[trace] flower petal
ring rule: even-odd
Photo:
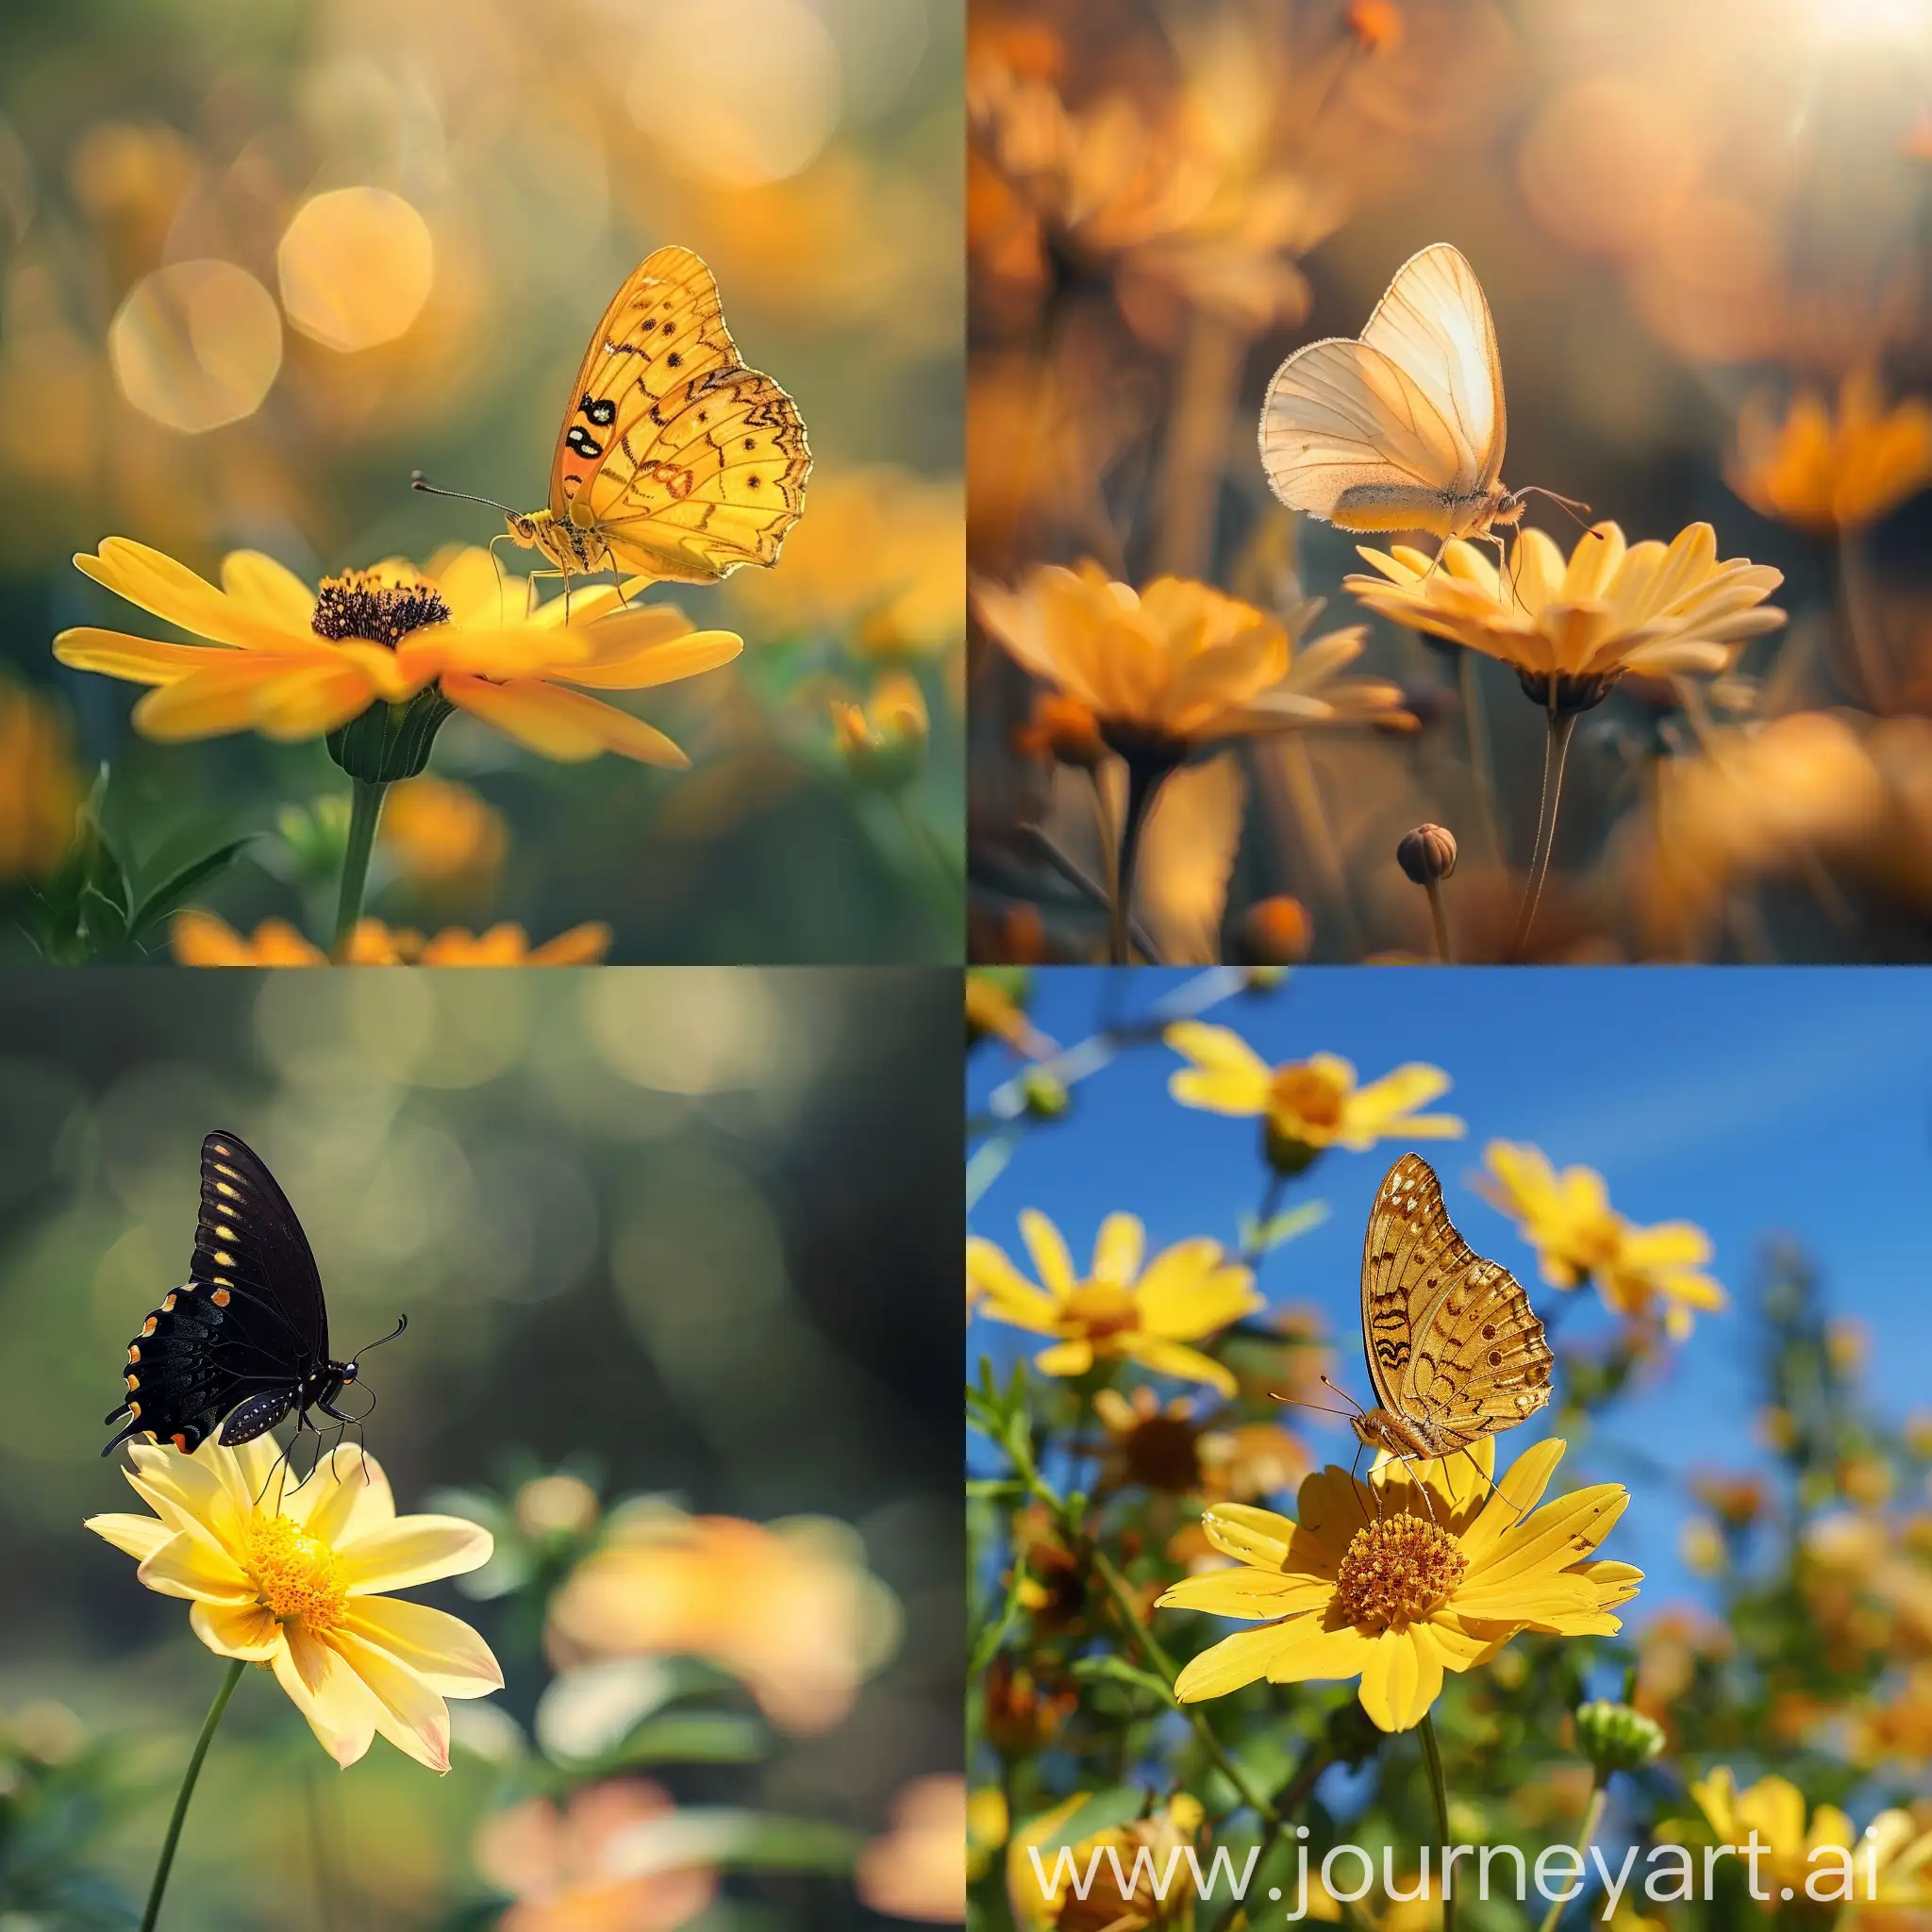
[[[406,1754],[440,1774],[449,1770],[449,1716],[445,1702],[427,1683],[389,1653],[344,1624],[330,1632],[329,1643],[344,1665],[360,1680],[375,1700],[375,1727]]]
[[[690,759],[669,738],[642,721],[576,691],[525,677],[496,685],[460,672],[448,672],[441,686],[448,698],[526,748],[561,762],[578,762],[608,750],[646,763],[675,769],[688,768]]]
[[[218,1604],[196,1600],[191,1607],[190,1620],[194,1634],[209,1650],[222,1657],[257,1662],[272,1662],[286,1643],[283,1626],[267,1607],[257,1601],[244,1605]]]
[[[375,1697],[340,1656],[298,1625],[285,1625],[286,1641],[272,1658],[274,1674],[325,1750],[343,1767],[356,1763],[366,1754],[376,1728],[378,1707]]]
[[[387,1654],[395,1663],[416,1674],[443,1697],[479,1697],[504,1688],[500,1664],[479,1634],[458,1618],[427,1606],[388,1598],[366,1598],[354,1600],[341,1626]]]
[[[1393,1733],[1407,1730],[1417,1724],[1441,1692],[1443,1674],[1442,1659],[1426,1624],[1416,1624],[1384,1631],[1373,1642],[1370,1656],[1363,1668],[1359,1694],[1363,1709],[1381,1731]]]
[[[85,1519],[83,1525],[138,1561],[144,1561],[177,1533],[172,1526],[153,1517],[120,1513],[108,1513]]]
[[[1056,1333],[1057,1314],[1056,1303],[1025,1279],[1002,1249],[984,1237],[971,1236],[966,1244],[966,1274],[968,1282],[984,1296],[981,1311],[991,1318],[1044,1334]]]
[[[222,561],[222,588],[236,608],[254,613],[275,627],[300,633],[311,628],[317,602],[316,592],[288,568],[268,555],[248,549],[231,553]]]
[[[615,656],[557,673],[573,685],[594,689],[648,689],[698,675],[735,660],[743,651],[743,638],[728,631],[711,630],[682,635],[670,641],[648,643]],[[604,620],[613,627],[621,619]]]
[[[133,721],[142,734],[160,741],[176,742],[225,735],[256,726],[258,695],[264,687],[291,675],[287,658],[239,656],[210,662],[199,670],[149,692],[134,707]]]
[[[56,658],[64,665],[149,685],[166,685],[221,659],[219,649],[204,644],[186,644],[149,640],[104,629],[83,626],[61,631],[55,639],[53,648]]]
[[[97,556],[78,555],[74,560],[77,569],[121,596],[170,623],[222,644],[273,652],[303,648],[302,635],[308,628],[267,620],[255,609],[225,594],[175,559],[129,539],[104,539]]]
[[[351,1597],[398,1590],[477,1570],[490,1559],[493,1547],[492,1534],[476,1524],[454,1517],[423,1514],[407,1516],[345,1539],[336,1546],[342,1583]]]

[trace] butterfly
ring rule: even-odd
[[[182,1452],[192,1452],[220,1426],[222,1443],[237,1447],[272,1430],[293,1409],[301,1428],[315,1429],[308,1413],[314,1408],[344,1426],[360,1420],[333,1407],[344,1389],[358,1378],[359,1356],[343,1362],[329,1357],[325,1300],[314,1257],[295,1212],[264,1163],[238,1137],[219,1130],[205,1137],[201,1157],[201,1204],[190,1277],[149,1314],[127,1348],[125,1400],[103,1420],[125,1423],[102,1454],[139,1435],[168,1440]],[[405,1331],[404,1317],[385,1341]]]
[[[1361,1270],[1361,1312],[1368,1370],[1379,1406],[1350,1417],[1360,1442],[1406,1460],[1442,1458],[1492,1433],[1522,1422],[1548,1403],[1554,1357],[1524,1291],[1506,1269],[1474,1254],[1449,1222],[1437,1174],[1425,1160],[1411,1153],[1401,1157],[1383,1179],[1368,1221]]]
[[[1398,270],[1357,341],[1334,337],[1303,347],[1281,364],[1268,386],[1259,425],[1260,459],[1273,491],[1283,504],[1344,528],[1362,532],[1424,529],[1443,538],[1501,540],[1494,529],[1520,524],[1531,492],[1580,508],[1535,485],[1511,492],[1501,481],[1506,435],[1505,398],[1494,327],[1484,293],[1467,259],[1451,244],[1437,243],[1415,254]]]
[[[501,505],[512,541],[544,555],[564,577],[608,569],[659,580],[712,584],[744,564],[772,565],[801,512],[811,460],[804,425],[791,398],[768,376],[744,366],[725,325],[715,278],[704,261],[690,250],[671,245],[649,254],[620,288],[594,331],[572,388],[553,458],[547,508],[525,515]],[[412,485],[432,494],[458,494],[435,489],[417,473]]]

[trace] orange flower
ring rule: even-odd
[[[960,1923],[965,1917],[967,1798],[964,1779],[956,1775],[935,1775],[912,1781],[897,1794],[891,1835],[872,1840],[859,1853],[856,1874],[858,1896],[874,1910],[891,1917],[945,1924]]]
[[[500,1932],[666,1932],[694,1917],[710,1903],[716,1889],[714,1874],[699,1865],[625,1875],[624,1843],[637,1828],[675,1819],[676,1810],[668,1794],[652,1782],[625,1779],[577,1790],[562,1807],[547,1797],[534,1796],[486,1820],[476,1837],[475,1858],[483,1876],[517,1900],[498,1922]]]
[[[1760,513],[1804,529],[1824,532],[1858,527],[1878,520],[1932,482],[1932,407],[1916,397],[1887,410],[1875,375],[1867,369],[1848,375],[1841,385],[1836,415],[1824,398],[1812,391],[1799,392],[1780,418],[1763,398],[1755,399],[1740,417],[1738,455],[1727,475],[1733,490]]]
[[[858,1684],[896,1640],[896,1604],[864,1567],[854,1536],[844,1525],[820,1519],[798,1519],[770,1527],[730,1517],[694,1517],[655,1501],[614,1515],[607,1542],[584,1560],[551,1602],[548,1647],[560,1667],[599,1657],[681,1655],[699,1656],[742,1679],[773,1721],[796,1732],[827,1730],[849,1711]]]
[[[1350,0],[1344,15],[1346,26],[1363,52],[1373,55],[1391,51],[1401,44],[1405,29],[1403,15],[1391,0]]]
[[[611,941],[610,929],[599,922],[582,924],[532,949],[523,927],[506,921],[477,936],[461,927],[449,927],[428,939],[408,928],[391,929],[378,920],[365,918],[358,924],[347,949],[347,963],[357,965],[503,966],[571,966],[601,963]],[[258,924],[252,938],[238,933],[215,914],[193,908],[175,915],[171,929],[172,951],[177,965],[208,967],[308,967],[328,965],[328,956],[285,921],[271,918]]]
[[[461,879],[487,877],[501,865],[508,838],[502,816],[469,787],[427,774],[397,782],[388,794],[379,831],[380,848],[403,877],[418,885],[446,885]]]
[[[8,679],[0,682],[0,880],[42,877],[57,866],[73,841],[82,791],[66,720],[44,697]]]
[[[442,554],[422,572],[398,558],[326,580],[316,592],[268,556],[242,550],[225,558],[220,590],[165,555],[126,539],[111,538],[75,563],[92,579],[202,641],[181,644],[86,626],[61,632],[53,645],[59,662],[155,687],[135,708],[135,723],[146,737],[174,742],[253,730],[275,741],[305,741],[337,731],[378,704],[402,706],[430,689],[541,756],[575,762],[607,751],[677,769],[690,761],[668,738],[639,719],[586,694],[587,690],[641,690],[695,675],[737,658],[743,641],[728,631],[695,631],[674,606],[656,604],[619,608],[620,590],[608,584],[533,607],[529,579],[503,578],[488,552],[471,547]]]

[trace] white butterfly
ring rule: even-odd
[[[1506,437],[1504,392],[1493,324],[1474,271],[1456,247],[1439,242],[1417,253],[1399,269],[1358,340],[1332,338],[1303,347],[1280,365],[1269,386],[1259,425],[1259,455],[1272,489],[1283,504],[1357,532],[1424,529],[1443,538],[1491,538],[1502,548],[1493,527],[1520,523],[1530,489],[1510,492],[1500,481]]]

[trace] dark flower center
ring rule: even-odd
[[[1336,1600],[1343,1614],[1354,1624],[1380,1629],[1423,1620],[1450,1596],[1466,1574],[1467,1562],[1454,1539],[1434,1522],[1402,1513],[1372,1523],[1355,1534],[1336,1575]]]
[[[388,583],[373,572],[352,571],[321,583],[311,623],[314,633],[330,641],[361,640],[392,649],[409,633],[451,621],[451,610],[436,589],[422,582]]]

